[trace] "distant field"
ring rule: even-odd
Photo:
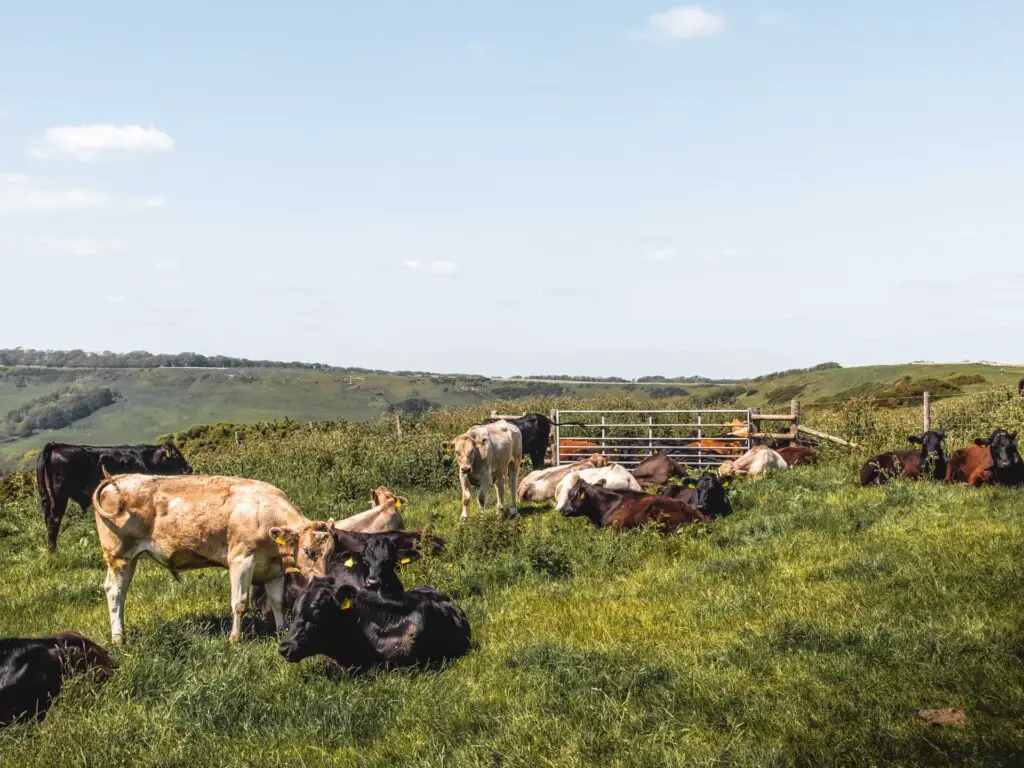
[[[289,418],[301,421],[343,419],[361,421],[373,419],[411,398],[423,398],[430,407],[465,407],[524,397],[549,397],[553,404],[582,397],[630,397],[639,402],[687,396],[709,399],[726,395],[741,407],[786,405],[793,396],[808,404],[857,395],[869,395],[908,376],[912,381],[964,379],[958,390],[969,392],[1014,386],[1024,374],[1024,367],[1008,368],[978,364],[849,367],[792,373],[760,380],[719,385],[654,382],[642,384],[490,379],[468,376],[381,374],[359,376],[301,369],[202,369],[198,368],[110,369],[0,368],[0,415],[68,385],[87,387],[106,386],[116,390],[123,399],[67,427],[0,444],[0,469],[23,465],[48,440],[101,444],[144,441],[194,425],[220,422],[243,423]]]

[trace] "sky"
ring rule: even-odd
[[[1017,0],[856,2],[722,0],[680,5],[654,0],[524,0],[345,2],[64,2],[10,0],[0,5],[0,347],[203,353],[393,369],[509,374],[746,376],[834,360],[846,365],[934,360],[1024,361],[1024,45],[1024,4]]]

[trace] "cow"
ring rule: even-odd
[[[270,529],[295,532],[301,549],[332,546],[332,521],[308,521],[282,491],[267,483],[235,477],[207,476],[168,477],[128,474],[103,479],[92,498],[96,529],[108,569],[105,584],[113,643],[121,644],[124,636],[124,603],[139,557],[145,554],[168,569],[176,579],[179,571],[208,567],[226,567],[230,576],[233,620],[229,641],[236,644],[241,638],[241,625],[253,583],[265,584],[278,630],[284,626],[281,602],[284,584],[282,560]]]
[[[683,445],[683,455],[692,455],[713,454],[725,456],[739,456],[744,453],[745,441],[726,437],[710,438],[705,437],[694,441],[688,442]]]
[[[773,470],[788,470],[788,465],[782,455],[767,446],[755,446],[742,456],[734,460],[726,460],[720,465],[718,471],[720,476],[724,477],[731,476],[746,476],[757,477]]]
[[[287,617],[309,583],[302,571],[327,577],[337,586],[348,584],[389,595],[399,594],[404,590],[396,569],[419,559],[421,552],[436,554],[444,549],[444,541],[423,531],[392,531],[384,533],[361,533],[335,529],[331,530],[334,545],[317,547],[309,552],[299,552],[298,534],[277,530],[271,531],[272,537],[283,540],[278,542],[285,568],[285,582],[281,608]],[[273,617],[272,606],[263,585],[254,585],[253,590],[253,603],[267,624]],[[303,569],[291,564],[299,562],[303,557],[312,561]]]
[[[564,506],[570,492],[577,480],[582,479],[591,484],[601,482],[603,487],[609,490],[641,492],[642,488],[633,475],[621,465],[613,464],[608,466],[574,471],[565,476],[557,485],[555,497],[555,506],[558,511]]]
[[[659,495],[679,500],[693,507],[713,519],[729,515],[733,512],[729,498],[730,478],[722,477],[707,471],[698,479],[690,477],[684,478],[681,484],[667,484],[658,491]]]
[[[279,653],[288,662],[298,662],[307,657],[320,654],[328,656],[342,666],[360,670],[380,666],[436,666],[465,655],[471,648],[471,629],[465,614],[444,594],[428,586],[419,586],[399,594],[387,596],[346,584],[337,587],[330,579],[315,578],[298,601],[288,634],[279,644]]]
[[[540,502],[554,499],[557,486],[560,480],[572,472],[584,469],[600,467],[609,465],[607,459],[598,454],[594,454],[587,458],[571,464],[535,470],[522,479],[518,488],[519,502]]]
[[[972,445],[954,452],[949,459],[946,476],[947,482],[958,483],[966,483],[973,487],[985,485],[996,485],[1015,486],[1024,484],[1024,465],[1018,450],[1016,440],[1017,434],[1000,429],[995,431],[987,438],[977,438]]]
[[[546,454],[550,440],[552,426],[585,426],[578,423],[568,423],[560,424],[553,421],[547,416],[537,413],[531,413],[521,417],[507,419],[507,421],[517,427],[521,432],[523,454],[530,457],[533,470],[539,470],[544,468]],[[484,420],[484,424],[494,423],[502,419],[498,417],[490,417]]]
[[[600,446],[595,442],[587,440],[571,438],[561,438],[557,447],[559,456],[558,461],[560,462],[572,461],[577,458],[589,454],[597,454],[604,455],[609,449]]]
[[[193,469],[173,443],[148,445],[93,446],[47,443],[37,458],[36,475],[42,510],[48,534],[48,548],[51,553],[56,551],[58,534],[69,500],[75,501],[84,512],[89,509],[93,493],[106,472],[110,474],[134,473],[167,475],[190,474]]]
[[[683,502],[662,496],[612,491],[599,484],[590,484],[580,478],[573,486],[566,502],[559,512],[563,517],[584,516],[596,527],[609,527],[617,530],[640,527],[652,522],[660,533],[670,533],[687,524],[710,519],[706,514]]]
[[[890,477],[899,475],[908,479],[931,478],[941,480],[946,477],[947,464],[942,445],[944,433],[940,431],[928,431],[919,436],[908,436],[908,442],[920,448],[883,453],[869,459],[860,469],[860,484],[864,486],[886,484]]]
[[[370,509],[334,522],[333,527],[337,529],[367,533],[376,533],[388,531],[396,531],[404,529],[405,523],[400,511],[406,502],[404,498],[394,495],[383,485],[374,491],[372,499],[376,505]]]
[[[638,464],[632,471],[633,475],[641,485],[662,485],[668,482],[672,477],[687,477],[687,470],[680,464],[670,457],[660,452],[656,452]]]
[[[816,454],[812,449],[794,445],[787,445],[789,446],[776,448],[777,453],[781,455],[789,467],[812,464],[816,462]]]
[[[44,719],[53,701],[62,689],[64,678],[71,674],[93,671],[98,680],[105,681],[111,676],[114,666],[106,650],[78,633],[68,631],[49,637],[26,639],[0,639],[0,725],[8,725],[17,721],[33,719],[38,722]]]
[[[471,485],[478,488],[477,497],[481,512],[485,504],[488,487],[493,478],[497,483],[497,510],[500,515],[505,506],[505,491],[507,486],[511,495],[510,514],[517,515],[516,504],[519,466],[522,460],[522,439],[518,428],[506,421],[498,421],[490,424],[474,426],[454,439],[450,444],[459,466],[462,507],[460,520],[465,521],[468,517]]]

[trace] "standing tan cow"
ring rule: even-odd
[[[486,499],[487,491],[492,478],[497,484],[497,509],[500,515],[505,506],[505,490],[507,485],[512,495],[510,512],[517,515],[516,498],[519,468],[522,460],[522,437],[518,427],[506,421],[501,420],[489,424],[474,426],[445,446],[453,451],[460,470],[460,482],[462,503],[461,520],[466,521],[471,497],[470,485],[478,487],[478,501],[482,512]]]
[[[124,602],[139,557],[145,554],[169,569],[176,579],[178,571],[208,567],[226,567],[229,571],[233,620],[229,641],[240,641],[242,617],[248,604],[252,583],[265,583],[278,629],[285,627],[281,604],[284,581],[279,546],[270,530],[292,533],[311,544],[319,538],[330,538],[329,523],[308,521],[280,490],[264,482],[233,477],[199,476],[171,477],[131,474],[109,477],[101,482],[93,494],[94,519],[108,570],[105,584],[113,643],[124,642]]]

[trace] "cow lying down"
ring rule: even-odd
[[[106,650],[76,632],[64,632],[54,636],[35,639],[0,639],[0,725],[7,725],[19,720],[33,718],[39,722],[45,717],[53,701],[62,689],[64,678],[69,675],[94,670],[98,679],[103,682],[111,676],[114,666]]]
[[[617,464],[602,467],[573,471],[560,480],[557,486],[555,496],[555,508],[560,511],[565,504],[571,490],[577,480],[582,479],[592,484],[599,483],[609,490],[641,492],[642,488],[634,476],[622,466]]]
[[[570,490],[567,500],[560,510],[563,517],[583,516],[596,526],[618,529],[635,528],[653,523],[660,533],[670,533],[687,524],[711,519],[708,515],[685,502],[663,496],[650,495],[633,491],[615,491],[605,488],[600,480],[596,485],[579,478]]]
[[[279,652],[288,662],[296,662],[313,655],[324,654],[343,666],[361,669],[377,666],[435,665],[465,655],[471,647],[471,630],[465,615],[446,595],[430,587],[422,586],[389,596],[357,588],[349,583],[338,587],[331,579],[315,578],[298,601],[288,635],[279,645]]]

